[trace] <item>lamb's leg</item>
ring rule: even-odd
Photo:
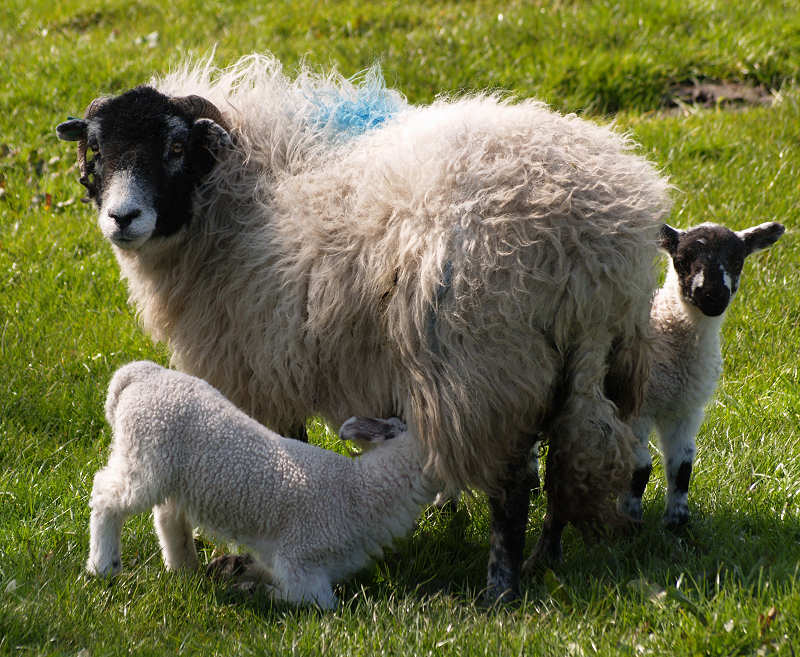
[[[90,550],[86,568],[90,574],[104,576],[118,574],[121,570],[121,530],[125,519],[129,516],[147,509],[152,505],[147,498],[149,492],[145,486],[130,485],[130,475],[124,462],[116,461],[97,472],[94,479],[90,503]]]
[[[688,491],[696,450],[695,437],[703,418],[703,413],[698,413],[677,423],[669,428],[665,428],[660,432],[662,449],[667,482],[667,495],[664,521],[667,526],[674,527],[685,525],[689,521]]]
[[[116,509],[98,504],[92,509],[90,517],[90,542],[89,555],[86,565],[86,569],[88,573],[99,576],[116,575],[121,571],[121,531],[125,516]]]
[[[538,567],[557,564],[561,561],[563,556],[562,545],[562,535],[567,523],[559,517],[555,509],[548,509],[539,539],[536,546],[527,560],[523,563],[523,573],[528,574]]]
[[[489,497],[491,519],[490,534],[490,550],[485,600],[491,604],[497,601],[510,602],[520,598],[519,584],[532,481],[528,468],[528,458],[524,456],[510,466],[506,472],[503,488],[505,496]]]
[[[652,424],[648,419],[638,419],[632,422],[632,429],[638,441],[634,449],[634,470],[629,491],[619,497],[619,510],[631,518],[638,521],[642,520],[642,497],[646,488],[652,469],[652,459],[649,448],[649,436]]]
[[[165,566],[168,570],[187,569],[196,569],[198,562],[192,531],[192,527],[184,511],[174,499],[168,499],[162,504],[154,507],[154,524],[159,541]]]
[[[275,558],[270,573],[270,578],[273,585],[272,592],[273,599],[284,601],[294,605],[316,605],[325,610],[334,610],[338,605],[338,600],[333,591],[331,579],[326,571],[320,568],[307,569],[280,558]]]

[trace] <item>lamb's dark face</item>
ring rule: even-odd
[[[82,183],[99,209],[98,221],[104,236],[121,249],[136,250],[153,238],[168,237],[190,222],[192,211],[192,195],[197,185],[212,169],[218,152],[231,143],[227,130],[220,125],[222,118],[217,109],[199,97],[171,98],[148,87],[139,87],[116,97],[96,100],[90,106],[84,119],[72,119],[57,126],[57,133],[61,139],[77,141]]]
[[[715,317],[724,313],[732,297],[737,290],[745,258],[752,253],[772,245],[785,231],[781,224],[770,222],[742,231],[735,232],[717,224],[705,224],[683,231],[664,225],[661,234],[661,245],[671,256],[683,299],[695,306],[708,316]]]

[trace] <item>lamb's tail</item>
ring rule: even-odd
[[[109,425],[114,426],[117,407],[121,393],[132,383],[140,382],[145,380],[156,372],[165,370],[162,367],[151,361],[137,361],[125,365],[117,370],[109,383],[105,406],[105,415]]]

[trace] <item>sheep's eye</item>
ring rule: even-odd
[[[178,156],[183,154],[184,150],[184,143],[177,141],[173,142],[170,148],[170,156]]]

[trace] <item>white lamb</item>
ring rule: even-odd
[[[655,427],[659,434],[667,483],[665,523],[673,527],[684,524],[689,520],[688,489],[696,449],[695,438],[704,417],[705,406],[715,391],[722,368],[720,333],[725,311],[737,289],[745,258],[752,253],[767,248],[776,242],[784,232],[783,224],[768,222],[736,233],[721,225],[708,223],[683,231],[664,225],[659,243],[671,258],[665,283],[656,295],[651,312],[651,326],[654,332],[656,357],[653,362],[644,404],[639,416],[632,424],[639,443],[635,452],[636,464],[630,492],[620,500],[621,509],[636,520],[642,517],[641,499],[652,469],[652,462],[648,445],[651,430]]]
[[[91,497],[90,546],[87,571],[100,575],[117,574],[121,568],[121,526],[128,516],[153,508],[155,525],[167,569],[194,568],[198,563],[192,535],[193,521],[220,537],[250,546],[270,585],[274,598],[292,603],[315,603],[326,609],[337,605],[331,583],[342,581],[382,554],[382,548],[411,529],[421,507],[432,500],[441,483],[423,474],[422,446],[398,419],[352,418],[343,424],[340,435],[365,447],[386,442],[354,459],[273,433],[240,411],[209,384],[197,378],[145,361],[123,366],[110,381],[105,415],[114,433],[108,465],[96,474]]]

